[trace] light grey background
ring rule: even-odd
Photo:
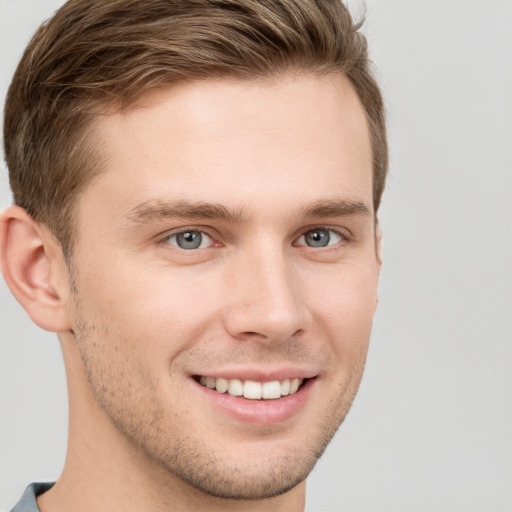
[[[364,380],[350,415],[308,482],[308,511],[423,512],[512,512],[512,182],[512,1],[503,0],[369,0],[366,29],[388,105],[391,154],[391,175],[381,214],[385,243],[385,263],[380,289],[381,299]],[[30,481],[52,480],[59,476],[65,453],[67,412],[64,373],[56,337],[34,327],[1,281],[0,290],[0,512],[7,512]],[[61,2],[57,0],[0,0],[0,98],[4,95],[14,68],[31,33]],[[0,168],[0,208],[10,204],[5,167]],[[362,2],[351,2],[357,12]]]

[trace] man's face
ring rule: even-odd
[[[148,94],[131,111],[100,118],[95,129],[106,161],[105,172],[87,188],[78,205],[78,233],[73,259],[75,293],[70,317],[94,402],[116,426],[117,436],[147,459],[203,491],[221,497],[248,498],[270,497],[293,487],[306,477],[347,413],[360,382],[377,298],[378,265],[372,205],[372,164],[368,130],[363,110],[350,84],[341,76],[316,77],[301,75],[256,83],[222,80],[188,83]]]

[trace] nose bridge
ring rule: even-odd
[[[234,272],[230,277],[232,294],[229,309],[226,316],[227,329],[235,338],[257,338],[271,342],[283,341],[305,329],[308,317],[298,276],[289,257],[279,245],[267,244],[245,254],[240,254]]]

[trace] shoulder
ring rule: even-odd
[[[45,492],[51,488],[55,483],[31,483],[25,490],[21,498],[11,511],[12,512],[40,512],[36,500],[37,496]]]

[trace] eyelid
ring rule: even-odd
[[[339,227],[335,227],[318,225],[316,226],[312,226],[302,230],[301,234],[295,238],[293,245],[301,247],[306,247],[310,249],[317,250],[327,250],[335,247],[341,243],[345,242],[349,242],[351,239],[351,233],[347,229],[343,229]],[[298,241],[302,238],[308,233],[316,230],[324,230],[334,234],[340,238],[338,242],[328,245],[324,247],[316,247],[310,246],[304,243],[299,244]]]
[[[335,246],[342,242],[348,242],[352,240],[352,234],[348,229],[344,228],[321,225],[313,225],[301,229],[300,234],[294,238],[293,246],[308,247],[315,250],[322,249],[327,249]],[[217,232],[213,233],[213,229],[206,226],[191,225],[189,226],[181,226],[165,232],[158,236],[158,243],[163,244],[172,245],[178,249],[180,249],[177,245],[169,244],[168,240],[172,237],[190,231],[195,231],[200,232],[211,240],[211,245],[222,245],[222,243],[217,240],[221,237]],[[306,244],[299,244],[296,242],[310,232],[315,230],[326,230],[337,235],[342,240],[334,244],[329,245],[323,248],[319,248],[311,247]]]
[[[199,232],[204,235],[208,237],[211,241],[207,249],[211,246],[219,243],[217,240],[218,236],[214,235],[211,228],[208,228],[204,226],[190,226],[183,226],[168,231],[159,236],[158,239],[159,244],[166,245],[171,245],[177,249],[186,252],[190,252],[174,244],[169,244],[169,238],[178,236],[180,234],[192,231]]]

